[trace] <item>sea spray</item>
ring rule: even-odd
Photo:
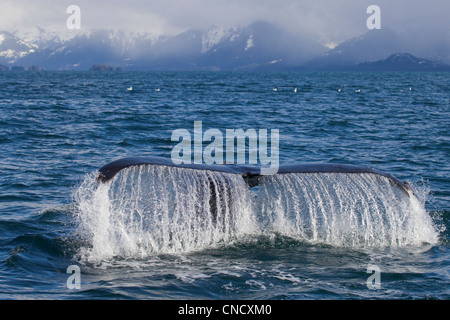
[[[157,253],[176,253],[196,250],[216,244],[229,242],[243,234],[254,232],[256,224],[253,214],[251,195],[245,182],[239,175],[201,170],[188,170],[179,168],[150,165],[131,167],[121,171],[115,178],[107,183],[98,183],[93,175],[89,175],[75,193],[80,233],[89,240],[91,245],[83,255],[89,260],[99,260],[114,257],[143,257]]]
[[[80,255],[89,261],[96,261],[119,257],[141,257],[162,253],[184,253],[223,244],[227,245],[237,240],[248,239],[247,235],[263,236],[276,234],[307,242],[340,246],[404,246],[438,242],[438,234],[424,206],[423,195],[416,196],[385,177],[368,173],[357,174],[345,173],[302,173],[280,174],[262,177],[258,187],[250,189],[240,175],[213,171],[187,169],[152,165],[131,167],[123,170],[113,179],[106,183],[98,183],[94,174],[88,176],[74,194],[80,234],[89,244],[81,250]]]
[[[278,233],[314,243],[322,243],[340,246],[390,246],[419,245],[423,243],[436,243],[438,236],[432,220],[424,208],[424,204],[410,191],[406,191],[385,177],[368,173],[359,174],[339,173],[306,173],[302,174],[286,174],[270,176],[262,179],[255,202],[265,230]]]

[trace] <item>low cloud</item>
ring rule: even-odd
[[[221,27],[243,26],[258,20],[267,21],[285,28],[294,33],[305,34],[320,40],[324,44],[336,44],[366,32],[367,7],[373,3],[381,7],[382,27],[394,27],[413,22],[420,23],[424,29],[437,24],[443,24],[437,29],[448,28],[447,14],[450,10],[450,2],[446,0],[432,0],[413,3],[406,0],[391,1],[387,0],[340,0],[310,0],[306,1],[290,0],[249,0],[245,1],[229,0],[196,0],[182,1],[176,0],[154,1],[133,0],[123,1],[112,0],[92,1],[85,0],[73,1],[58,1],[42,0],[38,2],[29,0],[16,1],[10,0],[3,0],[0,6],[0,30],[23,32],[35,29],[52,30],[56,32],[67,33],[65,26],[68,15],[65,11],[69,5],[76,4],[81,8],[83,29],[114,29],[129,32],[148,32],[156,35],[165,34],[175,34],[190,29],[207,29],[213,25]]]

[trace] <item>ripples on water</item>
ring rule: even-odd
[[[203,298],[224,299],[431,298],[448,299],[449,267],[448,238],[449,204],[449,74],[411,74],[195,73],[183,72],[139,73],[38,72],[38,73],[0,73],[0,142],[2,150],[0,184],[0,298]],[[214,176],[217,187],[226,181],[234,193],[220,202],[222,215],[204,220],[187,213],[208,210],[209,181],[172,171],[165,181],[174,181],[168,191],[154,181],[161,172],[126,172],[110,185],[97,187],[92,181],[93,172],[106,163],[125,156],[150,155],[169,157],[174,143],[170,139],[172,131],[181,127],[193,131],[193,121],[202,121],[204,128],[280,129],[280,163],[325,162],[364,165],[386,171],[412,184],[417,202],[411,203],[371,177],[282,176],[276,178],[251,191],[236,177],[225,174]],[[69,290],[66,285],[68,265],[81,266],[82,290]],[[381,272],[381,290],[369,290],[366,285],[368,265],[379,265]],[[152,185],[152,192],[136,188],[138,176],[142,186]],[[194,183],[197,193],[186,191]],[[352,199],[358,203],[355,213]],[[166,203],[157,201],[166,196]]]

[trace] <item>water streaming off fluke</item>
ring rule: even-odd
[[[323,243],[342,246],[375,246],[398,245],[416,245],[425,242],[433,242],[437,240],[436,233],[431,219],[421,203],[410,190],[407,195],[404,190],[384,176],[380,176],[370,173],[312,173],[296,174],[292,173],[266,177],[261,181],[255,202],[257,211],[264,229],[315,243]]]
[[[259,177],[257,186],[250,188],[241,174],[161,165],[134,165],[122,169],[112,179],[100,184],[94,175],[89,175],[75,193],[80,233],[90,244],[83,254],[87,259],[95,260],[116,257],[144,257],[151,254],[187,252],[240,240],[249,235],[279,234],[306,242],[342,246],[400,246],[437,242],[438,236],[430,217],[415,195],[387,177],[371,173],[326,172],[288,173]]]
[[[247,185],[240,175],[219,172],[150,165],[151,166],[134,166],[121,171],[114,179],[104,184],[98,184],[93,176],[89,176],[75,194],[79,208],[78,213],[81,227],[92,243],[91,256],[103,257],[122,256],[143,256],[154,253],[174,253],[201,249],[217,243],[225,243],[237,238],[241,235],[255,232],[256,223],[251,198]]]

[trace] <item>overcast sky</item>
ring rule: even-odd
[[[38,28],[64,31],[68,34],[78,32],[66,30],[66,21],[69,16],[66,12],[67,6],[75,4],[81,8],[81,31],[93,28],[115,29],[136,32],[149,32],[156,35],[165,34],[175,34],[188,29],[205,29],[212,26],[227,27],[246,25],[257,20],[263,20],[277,24],[291,31],[310,35],[324,43],[338,43],[367,31],[366,21],[369,16],[366,12],[368,6],[374,4],[381,8],[381,27],[385,28],[411,24],[427,27],[435,25],[437,29],[449,27],[450,0],[293,0],[150,0],[69,0],[0,0],[0,30],[23,33]]]

